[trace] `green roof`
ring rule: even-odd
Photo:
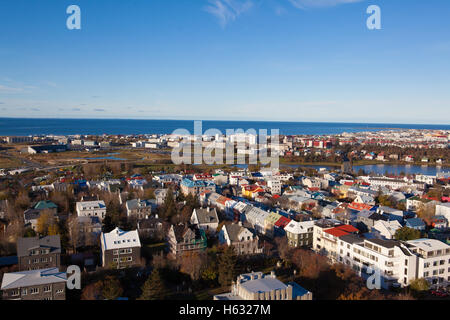
[[[39,210],[49,209],[53,209],[57,208],[57,205],[50,201],[46,200],[47,201],[39,201],[34,207],[34,209]]]

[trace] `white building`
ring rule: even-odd
[[[267,187],[269,188],[272,195],[279,194],[277,195],[281,194],[282,185],[280,180],[278,179],[273,178],[267,180]]]
[[[450,246],[440,241],[433,239],[420,239],[416,240],[407,241],[409,248],[417,257],[417,271],[416,278],[424,278],[429,282],[432,287],[442,286],[446,286],[450,284]]]
[[[379,232],[381,236],[387,239],[394,239],[395,234],[398,229],[402,228],[401,224],[396,220],[388,221],[387,221],[380,220],[376,221],[373,227],[373,229]]]
[[[97,217],[101,220],[103,220],[106,214],[106,206],[104,200],[99,200],[101,201],[93,201],[77,202],[76,205],[76,210],[77,214],[79,217],[84,216],[93,217]]]
[[[450,222],[450,203],[440,203],[442,204],[437,204],[436,207],[435,215],[438,216],[440,215],[443,216]]]

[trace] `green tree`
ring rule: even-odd
[[[416,230],[411,228],[405,227],[401,227],[403,228],[398,229],[395,234],[394,237],[397,241],[398,240],[406,241],[419,239],[421,236],[421,234],[419,230]]]
[[[173,191],[172,188],[169,188],[165,199],[163,207],[164,217],[169,219],[177,214],[176,202],[173,195]]]
[[[167,294],[165,285],[161,277],[158,269],[154,268],[151,275],[146,281],[142,287],[142,294],[139,300],[163,300]]]
[[[219,257],[219,261],[218,270],[219,275],[218,279],[221,286],[224,287],[229,287],[234,279],[235,275],[236,258],[233,246],[228,246]]]
[[[103,282],[102,294],[105,299],[110,300],[114,300],[121,296],[123,294],[123,290],[119,280],[116,277],[112,276],[107,276]]]

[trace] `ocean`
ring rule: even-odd
[[[81,134],[85,135],[120,134],[124,135],[139,134],[169,134],[178,129],[185,129],[192,133],[194,129],[194,121],[188,120],[141,120],[119,119],[38,119],[16,118],[0,118],[0,136],[20,136],[53,134],[58,135],[68,135]],[[279,129],[279,133],[283,135],[318,135],[337,134],[349,132],[375,131],[393,129],[417,129],[450,130],[450,125],[395,124],[340,123],[310,122],[278,122],[256,121],[213,121],[207,120],[202,123],[203,131],[214,128],[225,134],[227,129],[241,129],[245,130],[252,129],[258,130],[267,129],[269,135],[271,129]]]

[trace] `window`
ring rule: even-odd
[[[51,292],[51,287],[49,286],[45,286],[44,288],[44,292],[47,293],[47,292]]]
[[[18,296],[19,294],[19,290],[12,290],[11,292],[11,296]]]
[[[39,288],[31,288],[30,290],[31,294],[38,294],[39,292]]]
[[[428,277],[429,276],[429,272],[424,272],[424,277]]]
[[[27,295],[27,289],[25,288],[23,289],[22,290],[22,295]]]
[[[64,290],[62,289],[58,289],[56,292],[56,294],[60,294],[64,292]]]

